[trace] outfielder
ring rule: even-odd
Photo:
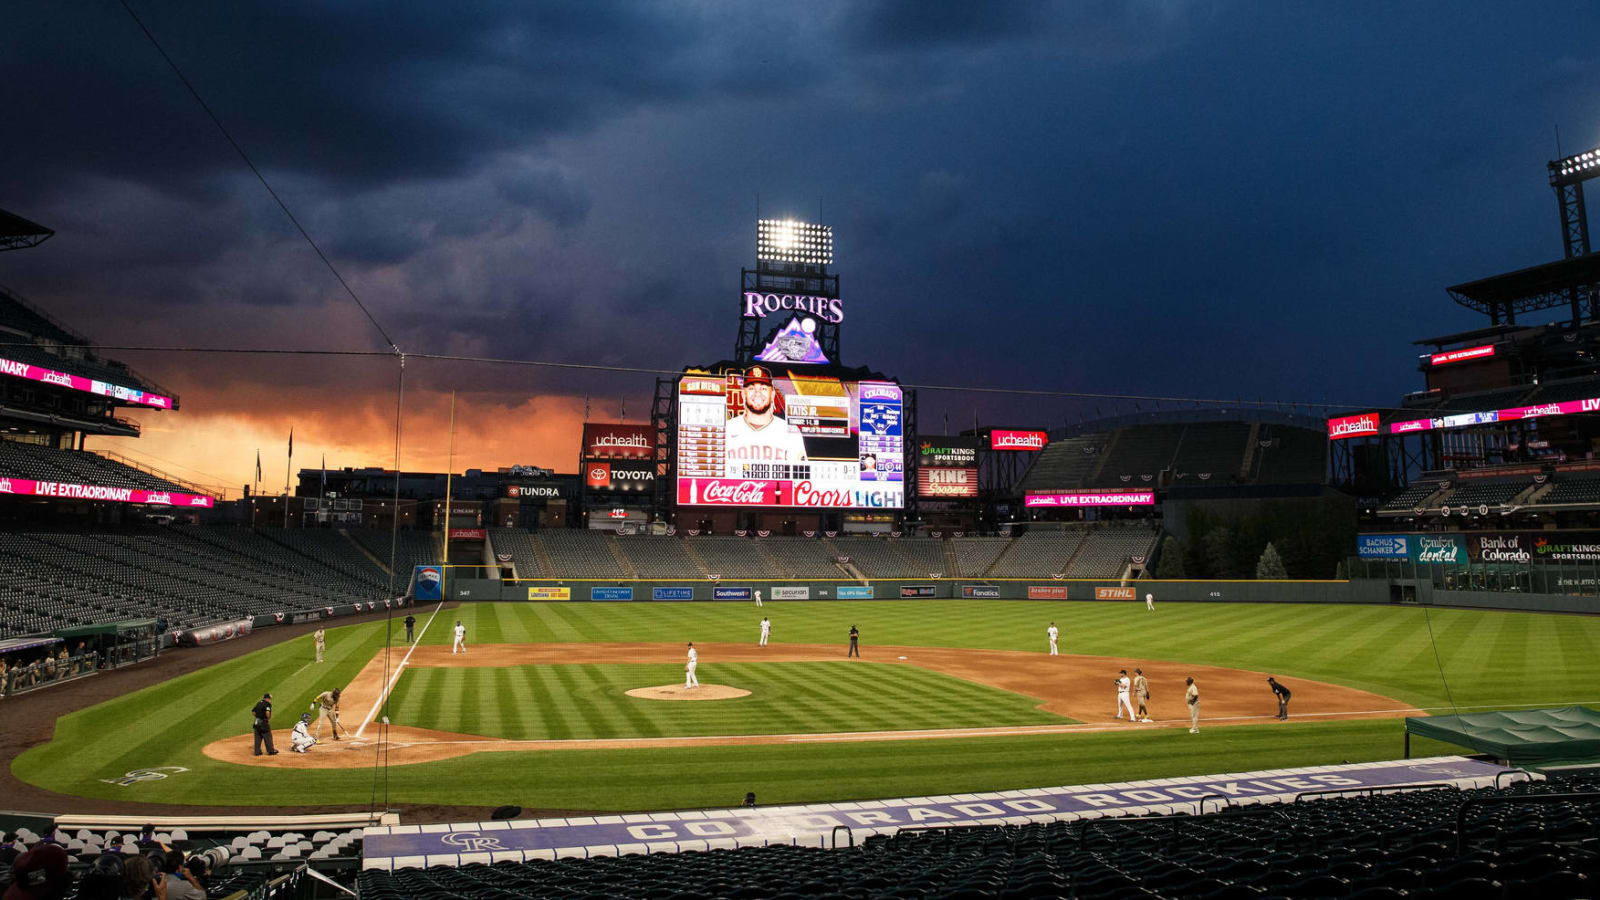
[[[763,606],[762,594],[760,589],[756,589],[754,592],[755,605],[759,608]]]
[[[1153,597],[1153,593],[1147,593],[1145,598],[1147,610],[1152,611],[1154,610]]]
[[[687,651],[686,676],[685,689],[700,687],[696,674],[698,652],[694,648],[692,642],[689,642]]]
[[[325,719],[332,724],[333,740],[340,740],[339,703],[341,690],[336,688],[318,695],[313,703],[313,708],[320,711],[317,719],[316,736],[319,740]]]
[[[759,646],[764,647],[768,645],[770,630],[770,622],[768,618],[764,617],[760,624],[760,633]]]
[[[1054,656],[1059,655],[1058,648],[1058,640],[1059,630],[1052,620],[1048,628],[1047,632],[1049,643],[1049,655]]]
[[[452,656],[458,652],[465,654],[466,651],[464,641],[465,633],[465,628],[461,621],[457,620],[454,629],[454,641],[452,649]]]
[[[312,717],[310,713],[303,713],[293,728],[291,734],[291,748],[293,752],[305,753],[318,742],[310,733],[308,727]]]
[[[1119,676],[1115,681],[1117,696],[1117,719],[1123,718],[1122,710],[1127,709],[1129,721],[1137,721],[1130,700],[1130,694],[1131,682],[1125,669],[1119,671]]]
[[[314,633],[315,661],[320,664],[324,661],[325,641],[325,629],[319,628]]]

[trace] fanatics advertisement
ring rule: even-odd
[[[853,382],[759,365],[722,375],[689,374],[678,385],[678,454],[677,503],[689,506],[769,506],[826,509],[898,509],[904,506],[903,394],[899,386],[888,382]]]
[[[214,500],[208,496],[176,492],[43,481],[14,477],[0,477],[0,494],[28,495],[61,499],[78,499],[192,508],[212,508]]]
[[[33,381],[55,385],[107,397],[124,402],[164,409],[173,409],[173,402],[171,398],[135,389],[61,372],[7,359],[0,358],[0,373]]]
[[[1043,507],[1075,507],[1135,505],[1155,505],[1155,491],[1143,490],[1117,491],[1058,493],[1029,493],[1025,498],[1025,506],[1030,508]]]
[[[1000,598],[1000,591],[997,586],[985,585],[962,585],[961,589],[963,598]]]
[[[654,457],[654,438],[653,429],[650,425],[604,424],[589,423],[583,426],[583,455],[585,459],[635,459],[648,460]]]
[[[1048,443],[1047,432],[994,429],[991,432],[991,450],[1028,451],[1042,450]]]
[[[924,497],[949,498],[974,498],[978,496],[978,471],[977,467],[953,468],[923,466],[918,469],[918,495]]]

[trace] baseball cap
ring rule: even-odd
[[[772,381],[771,373],[769,369],[763,366],[758,365],[747,369],[744,376],[744,381],[745,385],[760,383],[771,385]]]
[[[20,855],[13,864],[13,883],[3,895],[4,900],[55,900],[64,896],[70,881],[68,874],[68,855],[65,849],[56,844],[42,844]]]

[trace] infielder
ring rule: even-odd
[[[291,734],[291,748],[293,752],[304,753],[317,743],[317,739],[310,734],[308,727],[312,717],[310,713],[303,713],[293,728]]]
[[[1147,610],[1152,611],[1154,610],[1153,599],[1153,594],[1147,593],[1145,598]]]
[[[320,663],[324,662],[325,640],[325,629],[319,628],[314,633],[315,662]]]
[[[1131,682],[1125,669],[1119,671],[1119,676],[1115,681],[1117,697],[1117,719],[1123,718],[1122,710],[1127,709],[1129,721],[1136,721],[1133,709],[1130,702],[1130,694]]]
[[[762,594],[760,589],[756,589],[754,592],[755,605],[759,608],[763,606]]]
[[[688,642],[687,661],[685,666],[686,676],[685,689],[700,687],[696,674],[698,652],[694,648],[692,642]]]
[[[760,624],[760,631],[759,646],[764,647],[768,645],[770,630],[770,622],[768,618],[764,617]]]
[[[1047,632],[1049,643],[1049,655],[1054,656],[1060,655],[1057,648],[1059,631],[1053,620],[1048,627]]]
[[[1135,668],[1134,691],[1138,701],[1139,722],[1148,723],[1152,721],[1148,716],[1147,708],[1149,697],[1148,681],[1142,673],[1142,668]]]
[[[316,737],[320,740],[321,733],[325,719],[331,723],[333,739],[340,740],[339,731],[339,702],[341,694],[341,690],[336,688],[318,695],[312,705],[314,709],[319,709],[316,727]]]
[[[464,641],[465,633],[465,628],[461,621],[457,620],[454,629],[454,641],[452,649],[452,656],[458,652],[465,654],[466,651]]]
[[[1187,685],[1186,692],[1186,702],[1188,706],[1191,723],[1190,734],[1197,734],[1200,708],[1200,698],[1198,689],[1192,677],[1188,677],[1186,681]]]

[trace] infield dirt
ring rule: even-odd
[[[1190,726],[1184,699],[1185,677],[1194,677],[1202,696],[1202,729],[1218,725],[1259,724],[1273,721],[1277,704],[1262,672],[1146,660],[1074,655],[1051,656],[1037,652],[882,646],[863,648],[863,662],[914,666],[1041,700],[1038,708],[1078,720],[1083,724],[871,732],[736,735],[600,740],[510,740],[397,725],[385,728],[370,723],[359,737],[319,744],[310,753],[255,757],[248,732],[206,745],[205,754],[221,761],[281,768],[340,768],[370,766],[374,743],[386,744],[389,764],[410,764],[446,759],[477,752],[648,748],[968,738]],[[543,664],[682,663],[683,645],[599,642],[473,646],[460,655],[439,644],[414,647],[407,667],[498,667]],[[1384,696],[1318,681],[1279,677],[1293,693],[1292,721],[1309,721],[1422,715],[1421,711]],[[714,677],[717,662],[805,662],[842,660],[845,652],[837,645],[778,644],[762,647],[746,644],[699,644],[701,674]],[[402,645],[380,651],[342,692],[342,710],[353,731],[378,701],[386,680],[410,648]],[[1151,687],[1150,724],[1134,724],[1105,713],[1116,708],[1113,681],[1120,669],[1143,668]],[[289,743],[286,730],[276,737],[282,747]]]

